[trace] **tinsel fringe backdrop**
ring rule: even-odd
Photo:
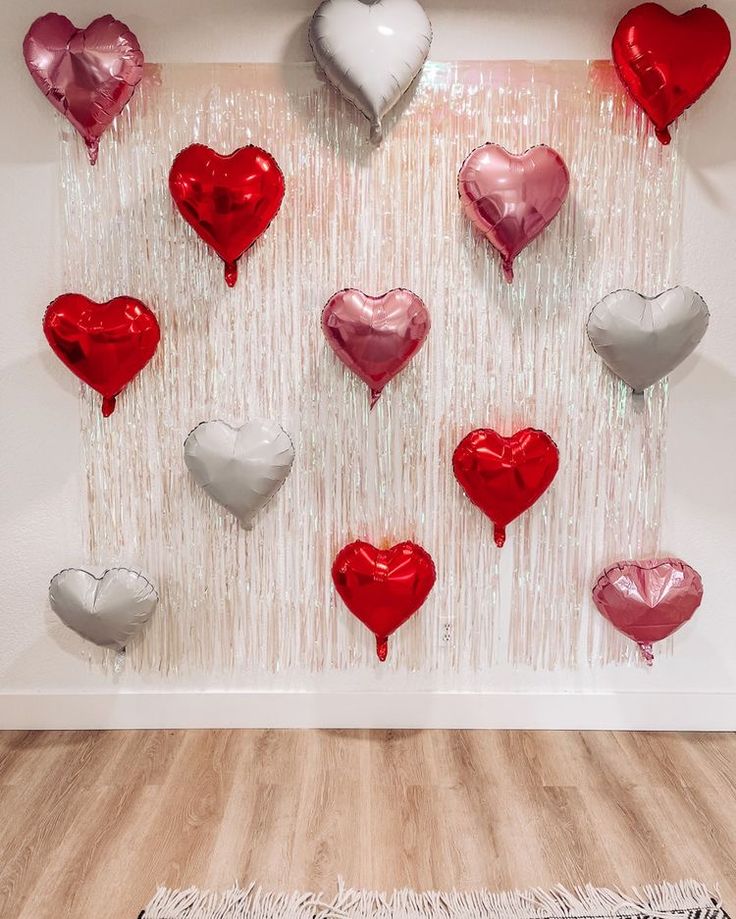
[[[320,670],[378,666],[372,637],[335,598],[329,567],[339,547],[357,537],[382,545],[410,538],[428,549],[437,564],[438,582],[426,606],[392,638],[388,666],[403,671],[443,669],[452,683],[501,662],[552,668],[636,658],[635,650],[598,615],[588,598],[595,577],[606,564],[621,557],[644,557],[658,550],[667,396],[666,383],[637,398],[609,373],[586,342],[585,321],[595,302],[614,288],[631,287],[650,295],[678,282],[681,193],[678,141],[663,149],[618,85],[608,63],[428,63],[415,89],[388,124],[383,146],[371,146],[363,118],[319,80],[312,65],[198,65],[150,67],[133,103],[102,142],[98,166],[90,169],[82,143],[62,129],[68,287],[100,300],[124,293],[143,299],[159,317],[164,340],[154,361],[121,396],[112,418],[102,419],[98,395],[81,391],[86,543],[89,564],[138,564],[159,588],[161,604],[144,637],[127,652],[132,667],[165,671]],[[225,287],[222,264],[175,212],[166,182],[174,154],[196,140],[225,153],[251,141],[272,151],[286,174],[285,205],[267,233],[241,261],[237,287]],[[495,252],[475,236],[458,203],[455,174],[468,152],[489,139],[517,152],[544,141],[557,149],[571,168],[572,192],[559,217],[517,260],[514,285],[505,284]],[[218,417],[237,425],[256,415],[280,421],[294,440],[297,457],[292,475],[250,533],[206,497],[189,478],[182,456],[183,440],[198,422]],[[402,285],[425,299],[434,323],[426,346],[369,413],[367,388],[340,365],[322,337],[319,313],[332,293],[349,285],[374,294]],[[451,451],[466,432],[482,425],[507,433],[531,425],[549,432],[561,449],[561,471],[546,497],[510,527],[506,549],[494,547],[491,523],[463,496],[451,473]]]

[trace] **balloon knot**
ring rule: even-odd
[[[646,642],[639,642],[638,644],[642,657],[648,667],[653,666],[654,660],[653,648],[652,643]]]
[[[107,418],[114,412],[116,405],[116,396],[104,396],[102,403],[102,413],[103,417]]]
[[[382,391],[373,389],[371,391],[370,410],[372,411],[379,399]]]
[[[373,144],[380,145],[383,139],[382,125],[380,120],[371,123],[370,134],[370,139]]]
[[[86,143],[89,161],[92,166],[96,165],[99,149],[99,139],[97,138],[85,142]]]
[[[378,657],[381,662],[386,662],[388,651],[388,636],[382,636],[376,635],[376,652]]]
[[[229,261],[225,263],[225,273],[224,273],[226,284],[231,288],[235,286],[238,276],[238,270],[237,261]]]
[[[506,538],[506,531],[505,527],[498,524],[494,524],[494,539],[496,546],[500,548],[504,546]]]
[[[662,128],[655,128],[655,134],[660,143],[664,145],[668,145],[671,141],[671,135],[667,127]]]
[[[507,283],[511,284],[514,278],[513,269],[513,259],[503,259],[503,271],[504,277]]]

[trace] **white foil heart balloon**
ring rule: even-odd
[[[421,69],[428,55],[432,37],[431,23],[418,0],[324,0],[313,15],[309,29],[309,38],[315,58],[330,82],[369,119],[371,126],[371,139],[378,144],[382,138],[382,120],[406,91]]]
[[[188,436],[184,445],[185,462],[194,479],[212,499],[234,514],[245,528],[252,529],[254,516],[277,492],[289,474],[294,458],[294,449],[290,437],[277,423],[267,420],[250,420],[237,429],[220,420],[212,420],[198,425]]]
[[[151,616],[158,602],[158,594],[148,579],[138,572],[125,568],[114,568],[107,570],[100,578],[83,569],[68,568],[53,576],[49,588],[49,597],[51,608],[65,625],[87,640],[101,646],[121,651]]]
[[[632,290],[622,289],[609,294],[594,307],[587,322],[587,332],[594,349],[613,372],[627,383],[636,393],[640,393],[670,373],[694,350],[705,334],[709,319],[708,307],[700,295],[687,287],[677,286],[654,297],[646,297]]]

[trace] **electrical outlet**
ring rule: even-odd
[[[441,629],[440,636],[442,644],[452,644],[453,640],[453,624],[451,620],[444,620],[441,624]]]

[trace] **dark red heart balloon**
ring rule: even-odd
[[[49,306],[43,320],[44,333],[52,349],[59,358],[76,376],[103,396],[102,413],[106,418],[114,411],[116,397],[154,355],[160,338],[159,325],[153,312],[140,301],[131,297],[122,296],[100,304],[78,293],[67,293],[54,300]]]
[[[507,438],[490,429],[477,429],[468,434],[455,449],[453,456],[453,471],[458,481],[472,502],[482,510],[494,523],[494,537],[497,546],[503,547],[506,536],[505,529],[508,524],[533,505],[553,481],[559,466],[559,453],[554,441],[544,432],[527,427]]]
[[[388,549],[378,549],[368,542],[356,541],[346,546],[338,553],[333,564],[332,576],[337,591],[349,609],[376,637],[377,656],[385,662],[388,648],[388,637],[411,617],[424,603],[436,580],[436,572],[432,558],[423,548],[409,541],[398,544]]]
[[[283,175],[274,157],[266,151],[253,145],[240,148],[229,155],[222,155],[204,145],[194,144],[181,151],[174,160],[169,174],[169,189],[180,213],[196,232],[225,261],[225,278],[229,287],[235,286],[237,278],[237,260],[265,231],[278,212],[282,202],[285,188]]]
[[[707,90],[724,67],[730,53],[731,41],[728,26],[717,12],[705,6],[690,10],[678,16],[656,3],[644,3],[630,10],[619,22],[612,41],[613,60],[620,78],[630,94],[654,124],[657,138],[664,144],[671,142],[668,126]]]

